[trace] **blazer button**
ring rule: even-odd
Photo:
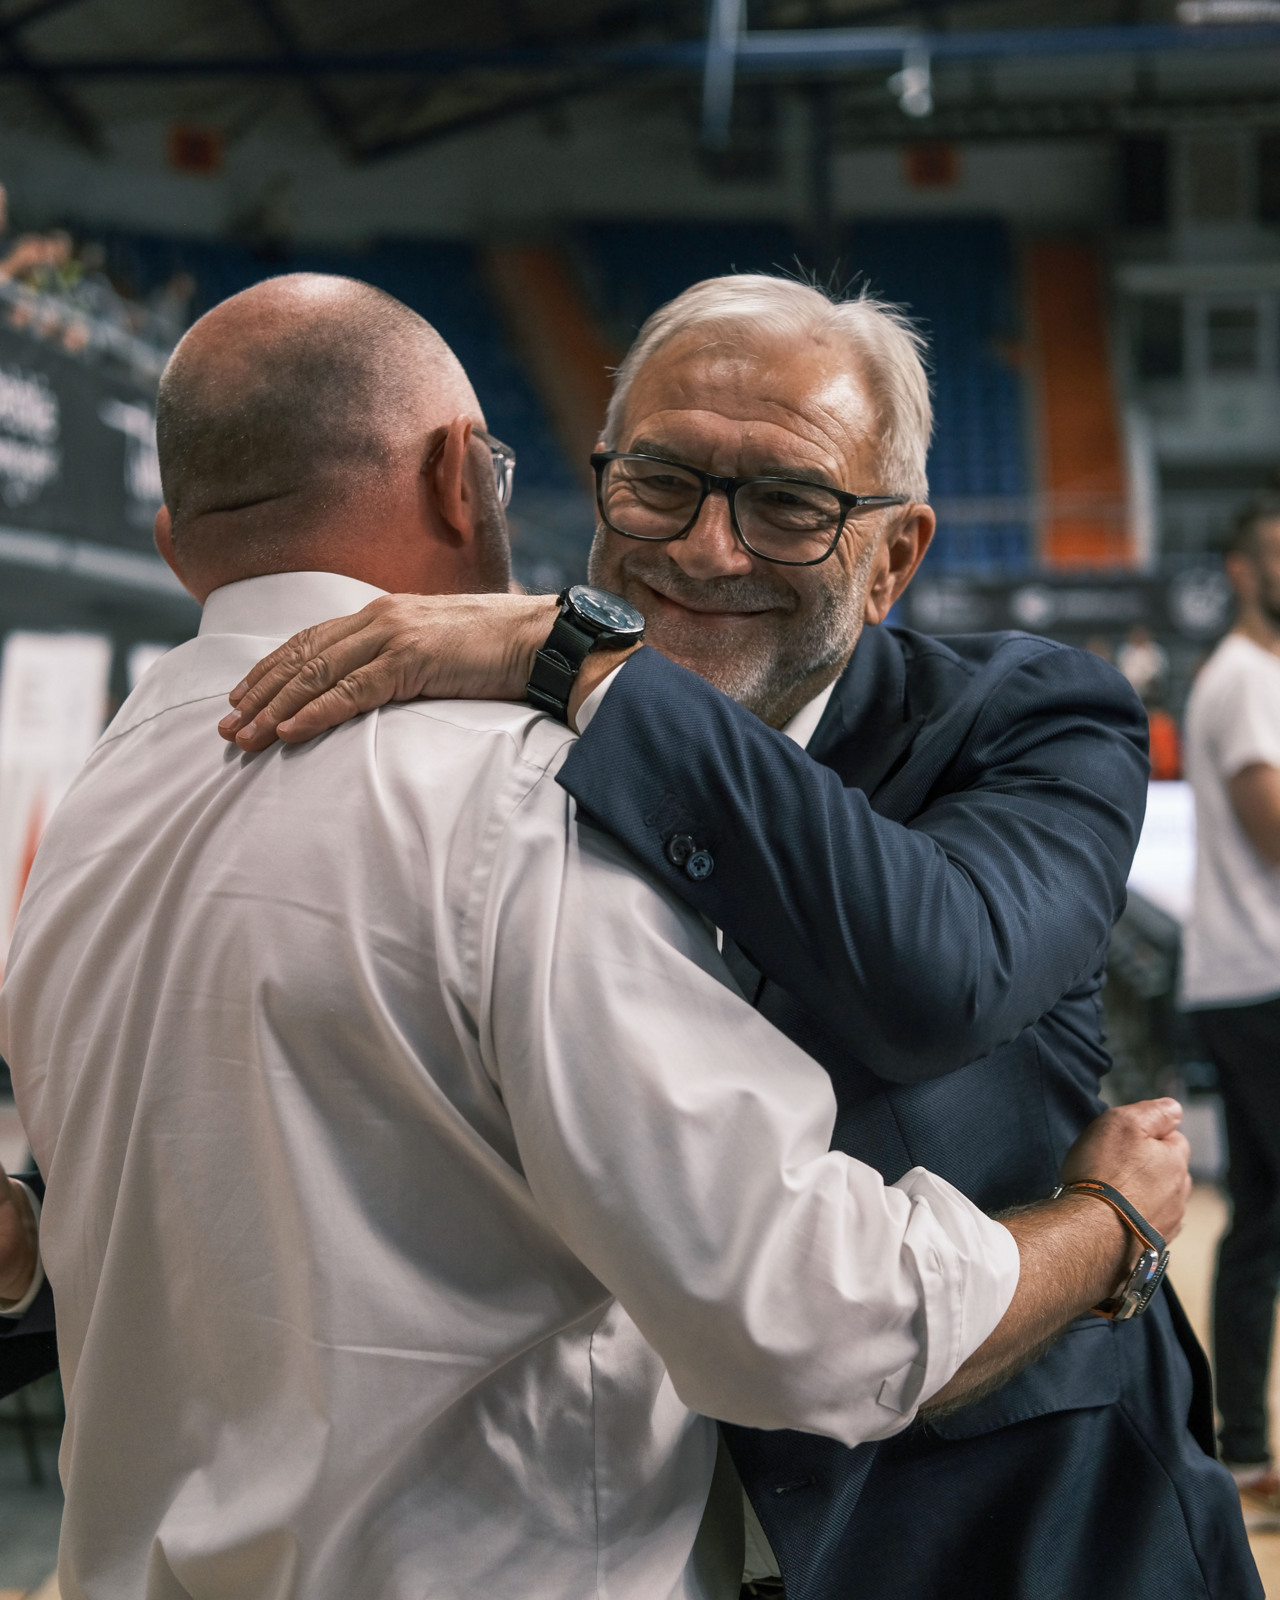
[[[677,867],[684,867],[696,850],[695,840],[687,834],[675,834],[668,840],[666,847],[666,855],[671,864]]]
[[[689,856],[685,864],[685,870],[688,877],[693,880],[698,881],[708,878],[714,870],[714,860],[711,854],[704,849],[697,849]]]

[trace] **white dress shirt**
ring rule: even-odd
[[[1192,1008],[1258,1004],[1280,995],[1280,868],[1256,851],[1236,812],[1229,783],[1248,767],[1260,764],[1280,768],[1280,658],[1243,634],[1232,632],[1223,639],[1195,678],[1186,713],[1185,768],[1194,794],[1196,821],[1195,877],[1191,913],[1184,931],[1181,983],[1183,1004]]]
[[[228,686],[295,629],[361,607],[375,591],[334,575],[302,572],[236,583],[210,596],[199,636],[160,659],[128,699],[49,825],[19,918],[0,1006],[0,1037],[33,1151],[48,1181],[41,1246],[56,1298],[68,1418],[59,1462],[67,1498],[58,1572],[64,1600],[581,1600],[725,1600],[736,1593],[742,1554],[699,1537],[714,1477],[717,1417],[763,1428],[800,1427],[853,1443],[897,1432],[991,1331],[1011,1299],[1019,1269],[1013,1238],[946,1183],[916,1168],[896,1185],[829,1147],[835,1105],[827,1075],[739,998],[701,919],[666,896],[612,840],[581,826],[554,775],[573,736],[522,706],[448,702],[388,706],[307,745],[246,756],[216,737]]]

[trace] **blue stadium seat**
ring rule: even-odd
[[[107,241],[112,268],[145,295],[180,270],[191,273],[198,285],[196,311],[201,311],[260,280],[294,270],[347,274],[386,290],[427,318],[450,344],[471,377],[493,433],[512,445],[519,457],[519,486],[572,492],[577,484],[535,391],[511,349],[484,286],[472,247],[453,241],[389,240],[362,251],[304,250],[271,256],[234,243],[116,234]]]
[[[1016,282],[1011,241],[1006,226],[996,219],[859,222],[846,232],[838,275],[906,308],[923,325],[932,346],[936,427],[929,468],[932,492],[945,511],[929,560],[935,570],[1021,571],[1031,562],[1031,528],[1017,513],[1028,491],[1022,381],[1001,348],[1015,340],[1018,325]],[[605,324],[621,344],[630,339],[646,316],[694,281],[731,271],[807,271],[809,256],[801,236],[784,223],[621,222],[581,223],[573,232],[573,247],[582,276]],[[946,501],[1003,499],[1005,515],[983,522],[946,515]]]

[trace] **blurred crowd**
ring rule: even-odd
[[[76,238],[65,229],[12,234],[7,194],[0,184],[0,300],[8,304],[4,315],[11,326],[25,327],[60,344],[68,353],[78,354],[103,343],[103,333],[138,342],[163,350],[171,349],[191,321],[196,284],[190,273],[178,272],[144,298],[132,292],[131,287],[109,271],[106,247],[98,241]]]
[[[1147,711],[1150,729],[1151,777],[1158,781],[1178,780],[1183,776],[1182,739],[1179,724],[1168,707],[1170,668],[1169,654],[1147,627],[1136,623],[1121,642],[1114,646],[1108,636],[1096,635],[1086,640],[1086,648],[1115,665],[1135,690]]]

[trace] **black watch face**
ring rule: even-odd
[[[587,622],[598,628],[614,633],[641,633],[644,627],[644,616],[624,599],[601,589],[585,585],[575,585],[569,589],[568,599],[573,610]]]

